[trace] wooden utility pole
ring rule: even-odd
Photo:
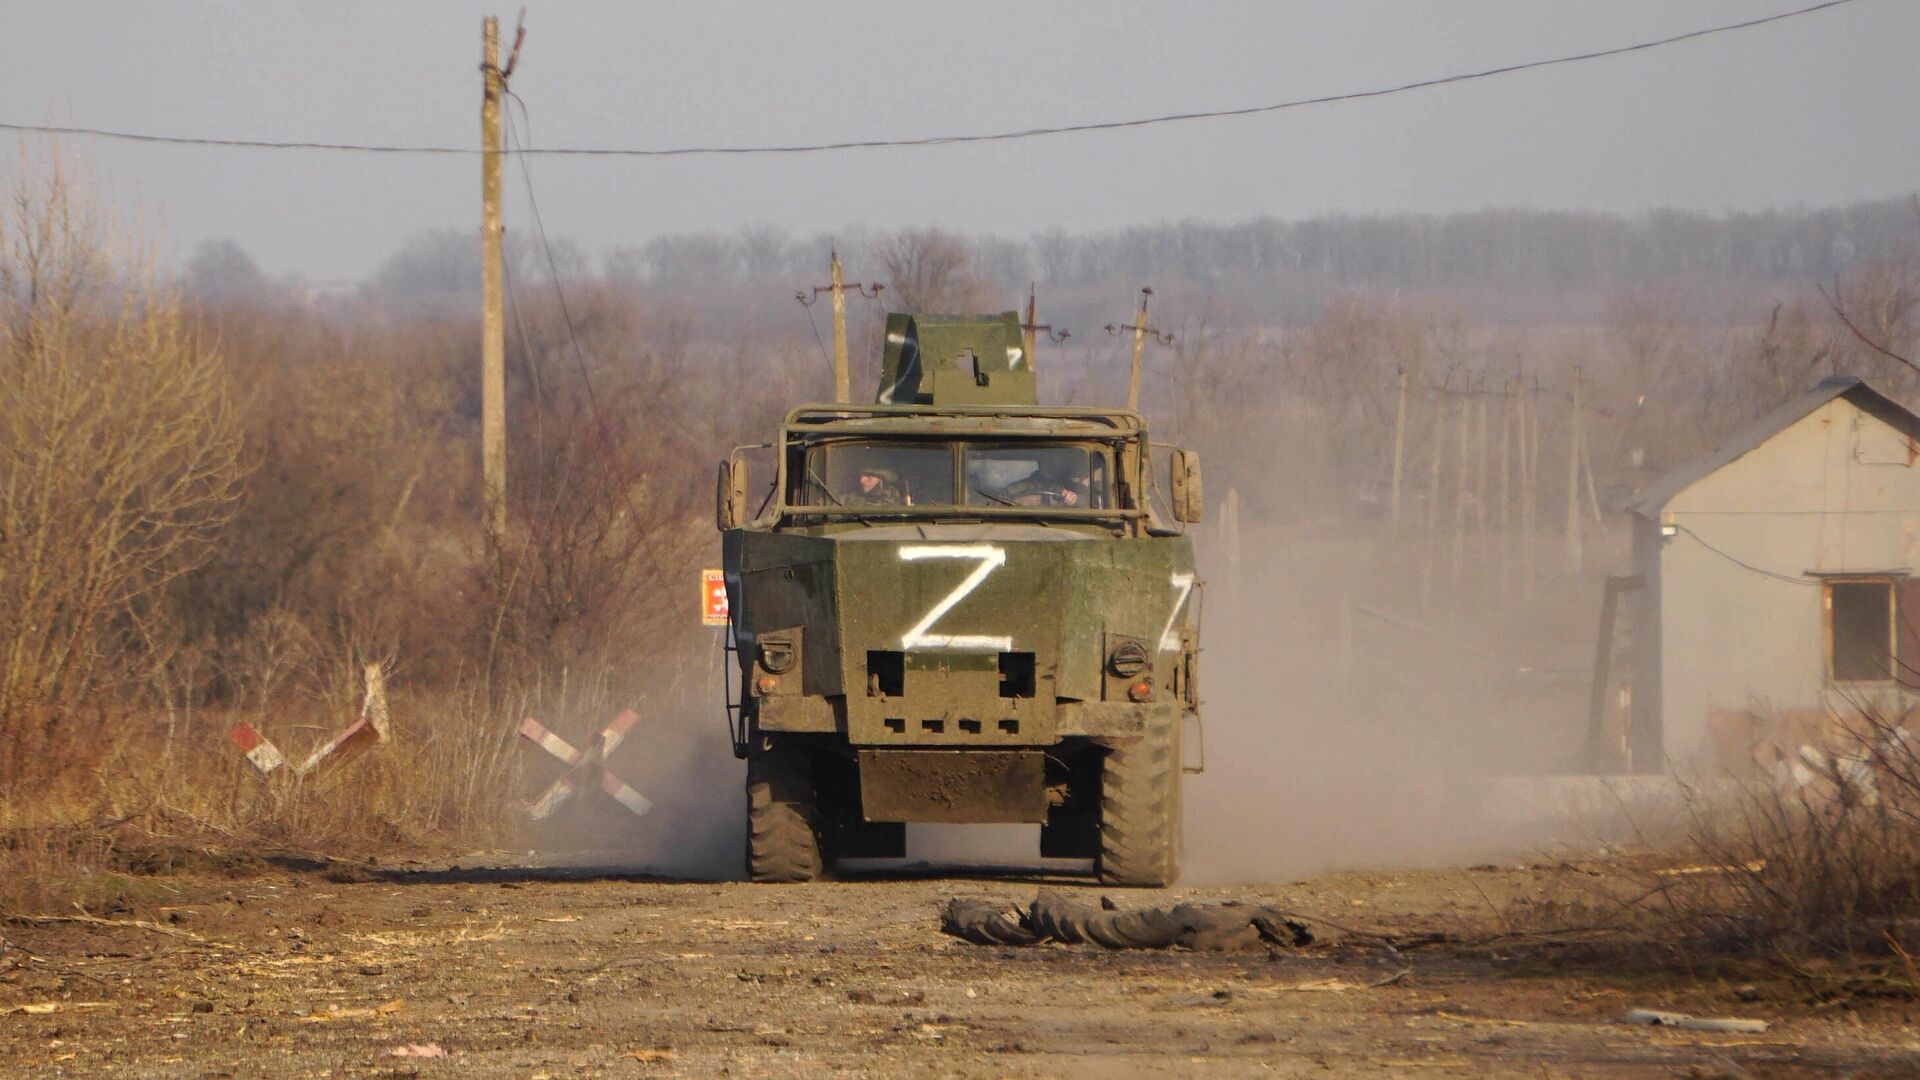
[[[842,266],[837,254],[837,247],[830,246],[830,284],[826,286],[813,286],[811,295],[804,291],[795,294],[795,298],[804,306],[810,306],[822,292],[830,293],[832,300],[834,347],[833,354],[834,402],[847,404],[851,399],[849,358],[845,311],[845,297],[846,287],[843,283]],[[876,283],[864,287],[856,283],[852,288],[865,298],[876,298],[884,286]]]
[[[1128,395],[1126,406],[1128,411],[1137,412],[1141,386],[1144,337],[1147,331],[1147,321],[1148,303],[1153,291],[1149,287],[1143,287],[1139,309],[1132,327],[1133,337]]]
[[[501,198],[501,102],[505,85],[499,65],[498,19],[490,15],[483,20],[483,60],[484,92],[481,116],[483,150],[481,256],[482,288],[482,437],[485,517],[489,533],[497,539],[506,531],[503,272]]]
[[[1529,601],[1534,597],[1536,581],[1536,515],[1538,506],[1539,448],[1541,425],[1540,389],[1536,378],[1530,385],[1523,386],[1521,399],[1522,413],[1521,434],[1525,459],[1525,474],[1523,487],[1522,524],[1524,575],[1524,595]]]
[[[1484,560],[1488,549],[1488,455],[1489,451],[1488,432],[1488,400],[1491,393],[1491,382],[1484,378],[1480,390],[1475,399],[1476,415],[1475,496],[1474,519],[1479,545],[1479,553]]]
[[[1594,473],[1590,441],[1585,436],[1583,424],[1581,436],[1582,464],[1588,507],[1596,526],[1601,524],[1604,520],[1597,494],[1597,487]]]
[[[1062,344],[1071,337],[1071,331],[1063,329],[1057,331],[1049,324],[1037,324],[1037,287],[1031,282],[1026,310],[1025,321],[1019,325],[1023,333],[1023,345],[1029,370],[1037,373],[1035,350],[1037,346],[1037,336],[1040,331],[1045,331],[1050,341],[1056,344]]]
[[[482,436],[485,527],[496,540],[505,534],[507,524],[505,390],[504,386],[505,344],[503,304],[502,144],[501,103],[525,33],[523,24],[518,29],[505,66],[500,65],[497,17],[483,18],[482,189],[481,263],[482,279]]]
[[[1390,533],[1397,535],[1399,531],[1401,514],[1403,459],[1408,385],[1408,374],[1403,366],[1398,373],[1390,496]]]
[[[832,297],[834,348],[834,367],[835,403],[849,402],[851,395],[847,335],[846,331],[845,302],[841,263],[837,254],[837,247],[830,246],[830,286]]]
[[[1024,354],[1030,366],[1032,364],[1036,345],[1037,319],[1037,289],[1035,284],[1031,282],[1025,313],[1025,318],[1022,324]]]
[[[1472,407],[1471,384],[1470,378],[1466,389],[1460,394],[1457,424],[1457,449],[1454,502],[1455,516],[1451,579],[1455,585],[1459,585],[1463,570],[1469,485],[1471,468],[1469,432]]]
[[[1447,409],[1447,393],[1444,384],[1435,394],[1428,491],[1420,576],[1422,609],[1430,606],[1432,598],[1435,554],[1437,545],[1437,529],[1441,482],[1442,463],[1445,445],[1445,425]]]
[[[1569,461],[1565,534],[1566,551],[1569,568],[1578,571],[1583,561],[1583,542],[1580,497],[1582,445],[1581,440],[1583,375],[1581,366],[1575,365],[1573,376],[1569,433]]]
[[[1505,392],[1501,396],[1501,408],[1496,529],[1499,534],[1499,552],[1502,570],[1502,590],[1507,587],[1511,551],[1513,446],[1512,434],[1515,387],[1514,380],[1508,380]]]
[[[1148,303],[1153,293],[1152,287],[1142,287],[1141,299],[1134,323],[1118,327],[1109,323],[1105,328],[1110,335],[1117,335],[1123,331],[1129,331],[1133,334],[1131,364],[1126,409],[1130,412],[1138,412],[1142,375],[1143,348],[1146,336],[1151,333],[1161,346],[1171,345],[1174,339],[1173,334],[1163,334],[1147,324]]]
[[[1432,457],[1429,463],[1429,486],[1425,524],[1429,546],[1433,543],[1436,534],[1443,452],[1445,439],[1444,432],[1447,401],[1447,393],[1444,386],[1435,392],[1434,420],[1432,442]]]

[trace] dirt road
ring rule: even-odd
[[[1862,1012],[1796,1004],[1788,994],[1671,974],[1628,976],[1564,943],[1520,940],[1490,947],[1434,946],[1393,953],[1371,944],[1260,953],[1110,952],[1084,947],[988,948],[941,934],[939,907],[951,895],[1029,900],[1039,886],[1098,896],[1082,883],[1024,876],[892,877],[794,887],[648,881],[589,872],[512,869],[348,870],[333,868],[239,878],[158,877],[151,926],[60,923],[0,927],[11,946],[0,960],[0,1073],[45,1076],[663,1075],[837,1075],[1080,1076],[1218,1074],[1627,1076],[1920,1075],[1920,1046],[1907,1005]],[[1410,935],[1492,922],[1551,899],[1587,867],[1328,875],[1289,886],[1113,894],[1123,905],[1233,897]],[[1724,1035],[1624,1026],[1616,1018],[1635,1005],[1773,1020],[1766,1035]],[[398,1047],[446,1057],[395,1056]]]

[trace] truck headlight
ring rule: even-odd
[[[1116,677],[1127,679],[1140,675],[1149,668],[1150,658],[1145,648],[1137,642],[1127,641],[1115,646],[1107,660],[1108,669]]]
[[[764,670],[776,675],[786,673],[794,664],[796,652],[792,642],[770,639],[759,642],[759,664]]]

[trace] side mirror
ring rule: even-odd
[[[1203,521],[1204,501],[1199,457],[1196,452],[1182,449],[1172,449],[1169,455],[1169,499],[1171,512],[1177,521],[1187,524],[1197,524]]]
[[[747,518],[746,472],[744,463],[737,453],[719,465],[716,500],[716,522],[718,529],[723,531],[740,527]]]

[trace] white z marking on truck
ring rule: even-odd
[[[964,580],[938,603],[914,626],[901,636],[902,650],[929,649],[1007,651],[1011,649],[1011,636],[938,634],[930,633],[933,626],[981,584],[992,572],[1005,564],[1006,554],[1004,548],[988,545],[912,545],[899,548],[899,557],[904,561],[935,559],[975,560],[978,564]]]
[[[1174,602],[1160,640],[1160,650],[1165,651],[1176,651],[1181,647],[1180,635],[1176,630],[1175,625],[1190,596],[1195,580],[1194,573],[1172,574],[1169,580],[1175,594]]]

